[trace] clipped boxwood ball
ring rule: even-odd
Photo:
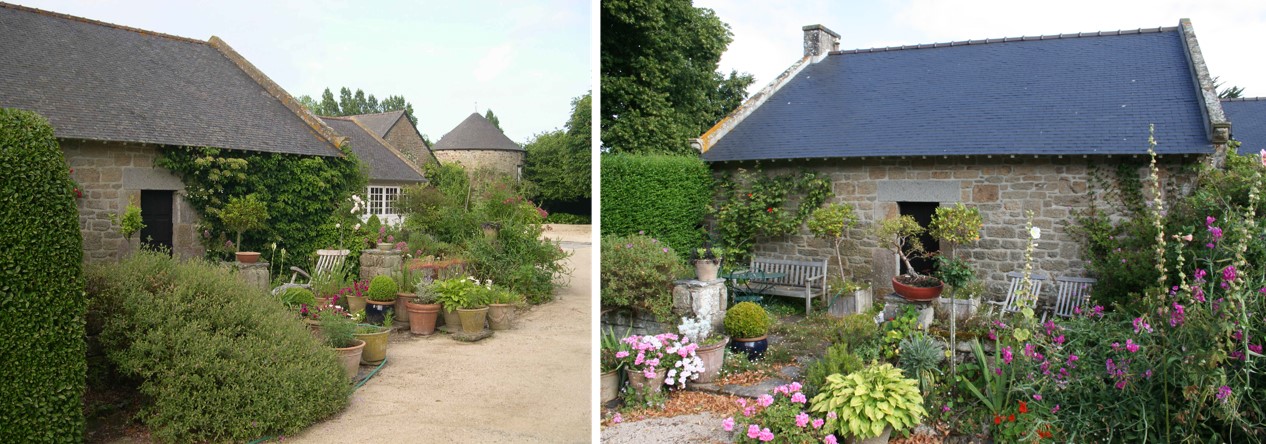
[[[734,338],[756,338],[766,335],[770,326],[769,316],[763,308],[753,302],[741,302],[727,310],[724,322],[726,332]]]
[[[398,290],[398,287],[394,279],[386,275],[379,275],[372,279],[366,296],[368,300],[378,301],[383,302],[394,301]]]

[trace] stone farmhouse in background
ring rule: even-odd
[[[368,185],[364,197],[368,207],[365,219],[376,214],[383,223],[398,224],[402,219],[393,207],[402,187],[421,183],[425,181],[423,172],[390,142],[379,136],[379,132],[365,124],[365,115],[345,117],[321,117],[321,120],[340,134],[348,137],[353,151],[359,160],[367,167]],[[391,126],[399,128],[408,127],[403,132],[412,132],[422,142],[420,135],[404,115],[404,111],[397,111],[399,119]],[[370,114],[375,118],[384,114]],[[369,122],[373,122],[372,116]]]
[[[517,180],[522,179],[522,169],[526,152],[523,147],[509,139],[501,130],[483,116],[476,112],[469,116],[434,144],[433,148],[436,158],[444,164],[456,163],[471,171],[486,168],[511,177]]]
[[[0,2],[0,107],[27,109],[48,118],[83,194],[78,203],[86,261],[113,260],[131,248],[109,221],[112,214],[121,214],[130,201],[139,204],[146,227],[139,237],[170,248],[181,257],[201,256],[204,250],[196,227],[200,219],[184,197],[184,183],[168,170],[153,165],[160,151],[174,147],[201,147],[319,157],[344,156],[339,148],[350,141],[352,149],[370,169],[371,187],[366,193],[423,181],[421,171],[387,140],[408,139],[398,116],[358,116],[348,119],[322,119],[315,116],[217,36],[205,41],[169,35]],[[405,140],[398,145],[417,157],[428,152]],[[380,208],[388,208],[388,195],[382,191]]]
[[[999,295],[1007,272],[1021,270],[1024,262],[1026,210],[1034,212],[1034,225],[1043,230],[1034,255],[1036,273],[1075,276],[1086,274],[1079,245],[1067,230],[1071,214],[1090,207],[1093,169],[1111,171],[1118,162],[1145,162],[1150,124],[1154,124],[1163,179],[1170,186],[1180,185],[1179,165],[1224,159],[1230,127],[1207,70],[1190,21],[1183,18],[1175,27],[970,41],[838,51],[840,35],[820,25],[804,26],[804,51],[798,62],[694,142],[715,172],[759,168],[768,173],[790,173],[805,169],[829,174],[837,201],[854,205],[864,226],[848,233],[853,245],[844,267],[885,293],[901,267],[893,254],[878,247],[868,228],[879,220],[909,213],[926,226],[935,208],[960,202],[980,209],[985,223],[981,241],[961,248],[995,295]],[[755,249],[758,256],[793,259],[831,257],[830,245],[804,232],[786,237],[762,240]],[[1098,208],[1118,208],[1114,202],[1100,202]]]

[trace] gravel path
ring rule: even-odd
[[[292,437],[287,437],[286,442],[319,443],[380,442],[445,442],[586,443],[591,440],[592,420],[591,395],[592,372],[591,363],[591,261],[593,253],[589,226],[555,226],[544,235],[567,242],[563,247],[572,253],[567,266],[574,270],[567,286],[556,289],[556,300],[520,314],[513,328],[476,343],[457,342],[439,333],[430,337],[413,337],[400,333],[394,334],[388,348],[388,365],[354,394],[347,410]]]
[[[606,444],[678,443],[726,443],[733,442],[730,432],[725,432],[720,425],[724,417],[706,413],[662,418],[655,418],[633,422],[626,422],[607,427],[601,431],[601,443]]]

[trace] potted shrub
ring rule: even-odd
[[[899,257],[906,266],[908,274],[893,276],[892,281],[893,290],[900,296],[910,301],[929,301],[938,297],[943,288],[943,283],[937,278],[918,273],[911,264],[910,257],[923,254],[924,248],[918,237],[922,234],[924,230],[911,215],[903,215],[897,218],[888,219],[881,222],[875,227],[880,246],[892,252]]]
[[[468,293],[480,291],[480,287],[472,281],[473,278],[455,277],[436,281],[431,285],[437,301],[442,307],[442,313],[444,317],[444,322],[451,334],[462,328],[461,319],[457,312],[458,308],[462,306],[468,297]]]
[[[824,428],[825,432],[851,436],[858,442],[869,444],[885,444],[893,430],[906,430],[915,427],[926,414],[916,380],[905,378],[901,370],[887,363],[880,365],[873,365],[847,375],[833,374],[826,378],[827,383],[812,400],[809,411],[828,414]]]
[[[334,348],[349,379],[354,380],[357,376],[362,355],[366,342],[353,336],[357,327],[355,321],[344,315],[330,313],[320,318],[321,327],[327,344]]]
[[[130,247],[134,248],[132,241],[132,236],[136,233],[145,228],[140,207],[136,205],[134,199],[129,198],[129,203],[123,212],[122,216],[112,213],[108,215],[112,224],[118,225],[119,232],[124,238]]]
[[[713,335],[712,317],[710,312],[705,309],[695,317],[683,318],[682,322],[678,327],[678,331],[691,343],[697,346],[695,352],[701,362],[702,368],[695,379],[696,383],[711,383],[716,379],[723,365],[726,346],[729,338],[722,335]]]
[[[488,303],[490,288],[479,284],[476,279],[475,284],[470,291],[464,293],[465,297],[459,301],[457,309],[463,332],[472,334],[481,332],[484,328],[486,323],[489,308]]]
[[[384,315],[394,308],[395,300],[397,297],[398,288],[395,280],[389,276],[383,275],[375,276],[370,282],[367,295],[366,322],[391,327],[384,323]]]
[[[417,281],[412,299],[406,301],[406,309],[410,318],[409,324],[411,333],[417,335],[430,335],[434,333],[441,307],[437,301],[436,294],[431,287],[431,282],[424,279]]]
[[[366,303],[369,284],[368,280],[360,280],[354,282],[350,285],[339,290],[336,294],[338,300],[345,300],[348,311],[352,313],[363,312],[366,308]]]
[[[831,315],[839,317],[851,314],[865,313],[870,310],[873,304],[873,292],[869,282],[846,279],[838,279],[832,278],[827,284],[832,296],[828,305],[828,311]],[[847,308],[852,305],[851,311]]]
[[[718,273],[722,260],[722,254],[720,249],[714,249],[710,244],[705,244],[704,248],[698,248],[692,252],[693,262],[695,267],[697,280],[706,282],[718,279]]]
[[[221,221],[226,228],[236,233],[236,242],[234,246],[238,263],[257,263],[260,252],[241,251],[241,237],[244,232],[261,229],[266,227],[265,223],[268,218],[266,203],[260,200],[256,194],[250,194],[243,197],[233,196],[229,201],[218,213]]]
[[[733,352],[745,353],[749,360],[755,360],[761,358],[768,346],[767,335],[771,322],[769,315],[761,306],[751,302],[741,302],[727,310],[724,320],[724,326],[731,339],[729,347]]]
[[[385,358],[389,334],[391,330],[390,327],[381,326],[372,324],[363,323],[357,325],[354,336],[358,339],[363,340],[366,344],[363,352],[361,356],[361,363],[368,365],[377,365],[382,362]],[[385,322],[391,322],[394,315],[392,311],[387,311],[384,316]]]
[[[493,330],[506,330],[511,329],[516,312],[516,305],[523,302],[522,296],[506,288],[494,285],[488,293],[489,297],[488,312],[488,325]]]
[[[619,396],[621,377],[620,370],[624,369],[624,359],[631,355],[629,346],[620,340],[613,330],[609,328],[601,334],[600,359],[600,402],[605,405]]]
[[[975,281],[976,277],[968,261],[962,258],[957,247],[980,240],[980,233],[983,226],[983,219],[979,210],[974,207],[966,207],[961,202],[952,207],[937,207],[929,227],[930,234],[949,247],[954,256],[950,257],[943,255],[937,256],[938,266],[937,277],[951,286],[950,311],[950,349],[957,347],[957,333],[956,324],[961,305],[970,316],[976,312],[980,299],[970,297],[973,292],[968,292],[969,297],[960,304],[958,297],[961,289]],[[956,369],[956,364],[951,361],[951,366]]]

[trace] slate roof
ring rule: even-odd
[[[1241,142],[1240,152],[1252,153],[1266,148],[1266,96],[1256,98],[1222,99],[1221,104],[1225,113],[1232,124],[1232,138]]]
[[[175,146],[206,146],[230,149],[339,157],[338,136],[328,132],[315,117],[302,115],[282,102],[290,97],[246,62],[217,38],[204,42],[13,5],[0,4],[0,107],[20,108],[35,111],[48,118],[59,138],[146,143]]]
[[[483,116],[476,112],[469,116],[432,146],[432,151],[451,150],[492,150],[525,151],[522,147],[511,140],[499,129]]]
[[[402,110],[379,113],[350,116],[355,118],[366,127],[375,133],[380,137],[385,137],[394,124],[406,113]]]
[[[420,182],[425,180],[422,174],[405,160],[397,150],[378,136],[372,133],[373,130],[366,125],[359,124],[353,117],[320,117],[324,122],[340,134],[348,137],[351,149],[360,160],[369,167],[369,180],[374,181],[391,181]]]
[[[1210,153],[1212,146],[1202,113],[1203,103],[1191,74],[1180,29],[1173,27],[1095,35],[1069,35],[835,52],[804,68],[703,154],[706,161],[853,157],[1032,154],[1139,154],[1147,149],[1148,125],[1155,123],[1158,153]]]

